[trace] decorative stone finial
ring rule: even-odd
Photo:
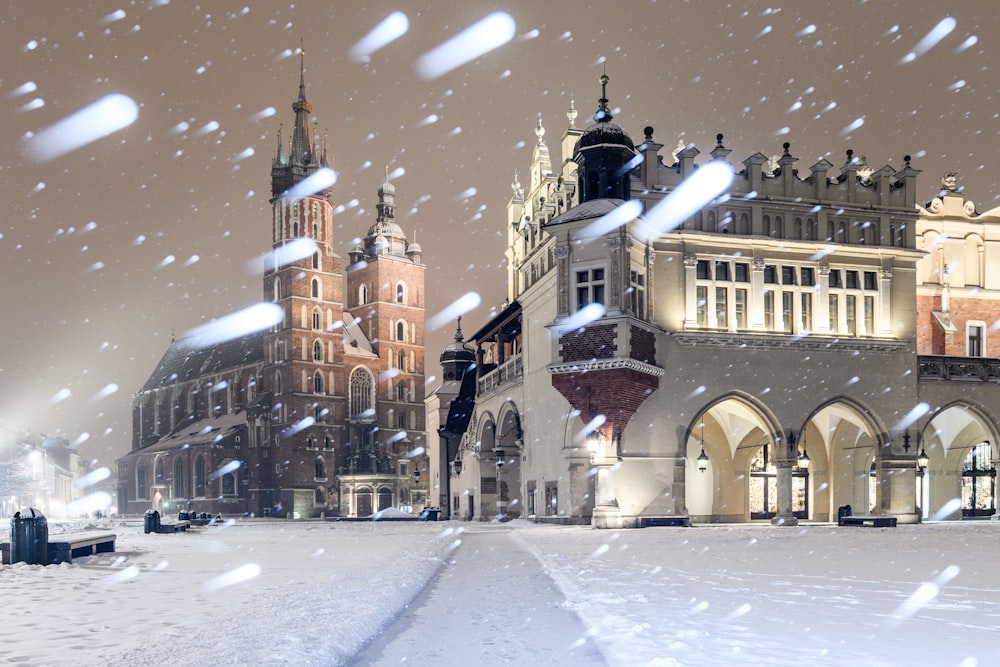
[[[569,124],[569,128],[575,128],[575,121],[577,117],[578,113],[574,106],[575,99],[571,96],[570,106],[566,114]]]
[[[948,172],[941,180],[942,188],[950,192],[958,192],[957,179],[957,172]]]

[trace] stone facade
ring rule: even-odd
[[[573,104],[561,139],[562,161],[552,158],[539,120],[527,188],[515,177],[507,217],[508,302],[500,314],[468,339],[478,349],[477,382],[465,397],[470,415],[464,433],[450,434],[448,454],[431,456],[455,517],[489,519],[513,507],[534,519],[614,527],[673,522],[836,520],[840,506],[851,505],[855,514],[890,515],[905,523],[932,516],[963,516],[951,499],[995,506],[995,490],[965,473],[971,453],[992,468],[1000,429],[1000,382],[985,363],[966,364],[961,385],[952,364],[921,362],[920,354],[968,354],[964,349],[931,346],[940,337],[930,322],[941,296],[926,266],[933,225],[972,225],[957,218],[948,195],[928,208],[917,206],[917,169],[903,156],[900,169],[870,166],[849,151],[840,167],[822,159],[802,172],[788,142],[772,157],[757,152],[734,166],[720,133],[706,163],[696,164],[699,149],[683,144],[667,154],[648,126],[639,145],[610,118],[605,77],[594,123],[579,130]],[[966,269],[960,298],[952,286],[952,322],[997,322],[990,259],[998,221],[980,215],[980,274]],[[501,471],[512,494],[502,504],[484,483],[500,470],[490,452],[499,448],[508,460]],[[984,332],[983,354],[994,349],[995,332]],[[708,194],[692,205],[691,181]]]

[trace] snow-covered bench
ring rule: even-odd
[[[50,564],[68,562],[75,558],[101,553],[109,553],[114,552],[114,546],[116,538],[116,533],[93,531],[51,535],[48,544],[48,555]]]
[[[156,532],[161,533],[171,533],[187,531],[191,525],[191,521],[186,520],[180,521],[168,521],[160,523]]]
[[[92,555],[96,553],[109,553],[114,552],[114,544],[117,537],[115,533],[95,531],[70,533],[51,535],[47,545],[47,556],[48,564],[54,564],[71,561],[75,558]],[[10,564],[11,556],[11,546],[9,541],[0,543],[0,553],[3,564]]]

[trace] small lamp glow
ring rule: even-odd
[[[704,446],[702,445],[700,453],[696,460],[697,462],[697,467],[700,472],[703,472],[707,470],[709,459],[704,449]]]

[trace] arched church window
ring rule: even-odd
[[[323,356],[322,351],[322,344],[320,340],[315,340],[313,346],[313,361],[322,361]]]
[[[173,470],[173,497],[177,499],[187,498],[185,478],[185,458],[177,458],[174,463]]]
[[[312,260],[312,269],[320,269],[320,256],[318,251],[313,253]]]
[[[401,341],[406,341],[406,329],[405,324],[402,320],[396,323],[396,340]]]
[[[370,371],[364,367],[359,367],[352,372],[350,380],[350,417],[355,417],[373,408],[374,406],[373,383],[373,377]]]
[[[206,470],[206,464],[204,456],[200,455],[195,459],[194,482],[194,497],[205,497]]]
[[[147,497],[147,490],[146,486],[147,484],[145,463],[139,462],[136,468],[136,498],[143,499]]]
[[[396,285],[396,302],[401,304],[405,303],[405,285],[401,282]]]

